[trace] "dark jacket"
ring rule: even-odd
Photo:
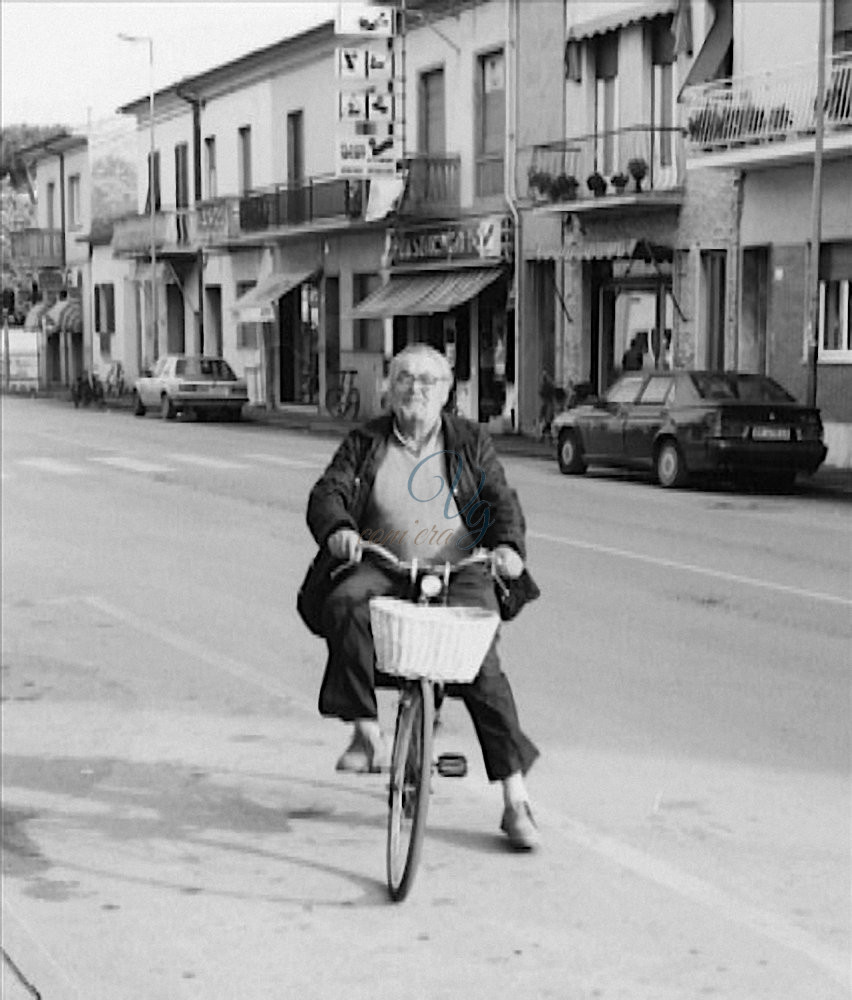
[[[386,414],[352,431],[339,447],[331,462],[310,493],[307,511],[308,526],[320,549],[299,592],[298,610],[311,630],[320,635],[319,619],[322,605],[331,584],[330,573],[338,564],[324,547],[327,540],[337,529],[348,528],[359,532],[368,526],[362,523],[378,467],[392,432],[392,417]],[[488,506],[488,528],[478,545],[490,549],[503,545],[511,546],[525,559],[525,522],[516,492],[508,485],[490,435],[477,425],[463,419],[445,414],[442,419],[445,455],[445,490],[451,486],[459,473],[455,496],[459,513],[471,527],[479,526],[484,515],[483,504]]]

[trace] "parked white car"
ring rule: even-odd
[[[163,419],[174,419],[178,412],[192,412],[198,420],[210,415],[240,420],[243,405],[248,401],[246,380],[239,379],[224,358],[170,354],[159,358],[153,370],[136,380],[134,388],[134,414],[143,417],[148,409],[155,409]]]

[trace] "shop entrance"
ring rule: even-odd
[[[318,399],[319,294],[317,285],[312,281],[305,281],[279,299],[279,342],[278,346],[279,364],[279,402],[316,404]]]
[[[617,273],[626,267],[621,261],[604,265],[609,274],[599,264],[593,284],[591,363],[591,382],[600,395],[622,372],[633,370],[665,370],[673,367],[673,335],[674,305],[670,274],[658,273],[651,275],[631,273]]]

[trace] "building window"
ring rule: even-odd
[[[354,350],[382,353],[384,349],[384,325],[382,319],[357,319],[354,325]],[[381,277],[377,274],[364,274],[353,274],[353,305],[356,306],[366,298],[381,285]]]
[[[214,198],[217,196],[217,183],[216,144],[216,140],[214,136],[209,136],[204,139],[205,153],[206,185],[206,198]]]
[[[850,296],[850,280],[820,281],[819,306],[819,357],[825,361],[852,361],[852,296]]]
[[[595,132],[597,137],[595,170],[608,177],[617,170],[618,144],[615,132],[618,121],[618,54],[619,32],[609,32],[599,37],[595,44]]]
[[[102,334],[115,333],[115,312],[114,285],[109,283],[95,285],[94,292],[94,322],[95,332]]]
[[[444,69],[436,69],[420,75],[419,96],[419,131],[418,142],[419,150],[425,154],[443,154],[446,149],[445,80]]]
[[[68,182],[68,228],[73,230],[79,228],[81,223],[81,219],[80,215],[81,209],[81,192],[80,187],[81,183],[79,174],[69,175]]]
[[[251,130],[251,126],[242,126],[238,131],[239,161],[238,165],[239,173],[238,179],[240,192],[244,194],[251,190],[252,186]]]
[[[834,0],[833,17],[833,53],[848,52],[852,51],[852,0]]]
[[[505,125],[505,63],[503,50],[478,57],[476,93],[477,100],[476,171],[475,193],[478,197],[497,195],[503,192]]]
[[[304,148],[303,125],[303,111],[289,112],[287,118],[287,176],[288,184],[296,186],[301,184],[304,179]]]
[[[180,209],[189,207],[189,182],[188,159],[188,144],[184,142],[175,145],[175,207]]]
[[[47,228],[51,230],[55,228],[55,182],[49,182],[47,186]]]
[[[672,33],[672,18],[656,18],[652,23],[652,122],[656,133],[653,138],[655,167],[668,168],[675,164],[675,125],[677,121],[677,89],[675,83],[676,62],[674,48],[674,37]]]
[[[153,170],[151,169],[152,159],[151,153],[147,155],[148,174],[148,190],[146,196],[146,205],[145,210],[146,214],[150,212],[151,208],[151,178],[153,173],[154,203],[154,210],[158,212],[161,208],[160,164],[160,155],[159,150],[155,150],[153,154]]]

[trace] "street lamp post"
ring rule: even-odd
[[[159,352],[158,331],[158,305],[156,275],[156,215],[155,192],[155,174],[154,170],[155,158],[154,93],[154,70],[153,37],[145,35],[131,35],[119,32],[118,38],[133,43],[147,43],[149,56],[149,180],[150,251],[150,268],[153,349],[155,358]]]

